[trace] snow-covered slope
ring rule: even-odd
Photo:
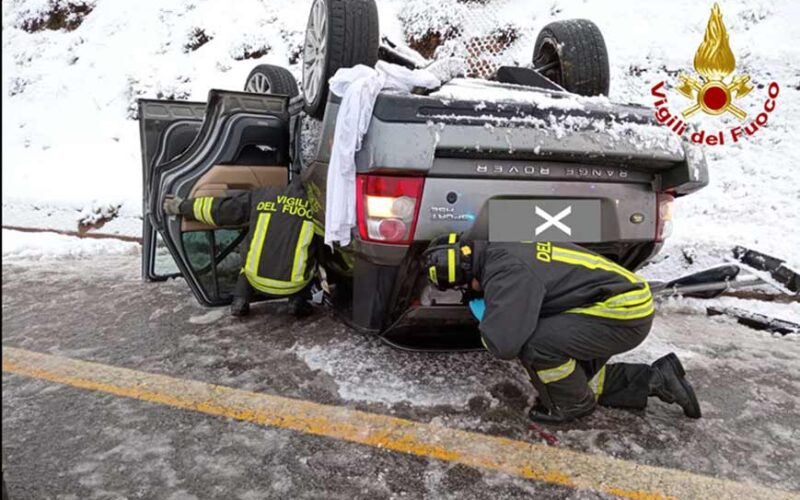
[[[112,230],[135,233],[141,202],[140,162],[135,100],[141,96],[203,100],[209,87],[240,89],[249,70],[258,62],[286,65],[299,77],[299,55],[310,0],[139,0],[131,3],[108,0],[7,0],[3,4],[2,113],[3,224],[27,222],[45,225],[49,213],[54,225],[72,224],[97,211],[117,210],[120,218],[134,222]],[[668,249],[673,256],[686,247],[721,250],[739,242],[798,262],[800,253],[800,156],[794,143],[800,132],[800,47],[800,4],[794,1],[730,0],[721,5],[739,72],[749,73],[759,88],[775,79],[782,89],[767,127],[741,144],[706,148],[713,182],[706,190],[677,201],[676,232]],[[661,80],[677,85],[676,72],[689,71],[713,4],[688,0],[666,3],[629,0],[611,2],[499,0],[467,3],[463,0],[379,0],[382,31],[396,39],[422,38],[427,32],[447,32],[449,23],[461,23],[460,12],[492,8],[496,21],[487,25],[511,27],[516,41],[502,58],[522,63],[528,62],[537,31],[552,20],[582,17],[594,20],[604,33],[612,65],[611,99],[652,105],[650,86]],[[738,123],[736,118],[697,116],[693,122],[709,130],[726,129]],[[757,88],[739,104],[754,117],[766,97],[766,89]],[[672,90],[670,97],[673,109],[681,109],[689,103]],[[69,25],[69,29],[50,30],[42,25],[50,20],[52,27]],[[48,18],[53,11],[65,13],[61,18]]]
[[[148,0],[132,2],[92,1],[93,8],[75,30],[27,32],[23,27],[33,19],[44,17],[56,6],[69,5],[65,0],[4,1],[3,20],[3,198],[5,219],[6,205],[18,204],[80,209],[122,205],[122,214],[140,215],[141,175],[136,109],[137,97],[154,97],[203,100],[210,87],[240,89],[247,74],[257,61],[245,57],[263,53],[258,61],[289,66],[289,58],[298,53],[306,16],[307,2],[238,0],[209,2]]]

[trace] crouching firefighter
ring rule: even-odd
[[[539,396],[529,413],[531,420],[548,423],[561,423],[590,414],[597,405],[643,409],[652,395],[666,402],[679,404],[687,417],[700,418],[701,411],[692,387],[686,379],[683,366],[673,352],[651,364],[607,363],[611,356],[631,350],[646,338],[653,322],[654,304],[648,283],[639,276],[603,257],[571,243],[506,243],[479,241],[461,241],[455,233],[435,239],[423,254],[428,278],[439,288],[468,287],[483,294],[483,311],[479,327],[484,346],[500,359],[519,358],[529,374]]]
[[[310,200],[299,178],[284,187],[262,187],[231,196],[219,197],[201,197],[185,199],[174,197],[165,199],[163,207],[166,214],[179,215],[214,226],[240,226],[248,223],[248,232],[243,244],[247,251],[246,258],[235,288],[231,311],[233,316],[244,316],[249,314],[249,303],[257,298],[277,298],[288,297],[290,312],[298,317],[307,316],[311,311],[309,286],[313,277],[317,255],[321,242],[322,229],[314,219],[320,207],[318,202]]]

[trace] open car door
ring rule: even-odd
[[[202,124],[206,106],[206,102],[196,102],[141,99],[139,103],[139,119],[142,165],[143,179],[143,188],[142,267],[142,278],[146,281],[161,281],[180,275],[175,263],[151,221],[149,214],[150,182],[155,166],[175,157],[184,152],[191,144],[197,136]]]
[[[284,96],[228,91],[210,90],[201,123],[195,112],[199,103],[181,103],[151,100],[140,100],[140,112],[143,161],[147,162],[145,178],[145,221],[157,232],[174,261],[178,273],[184,277],[198,300],[205,305],[217,306],[229,303],[244,259],[240,247],[248,227],[216,227],[164,214],[162,207],[165,197],[227,196],[257,187],[273,185],[285,186],[289,179],[291,143],[291,132],[301,107],[301,101]],[[163,278],[156,270],[156,237],[153,233],[150,245],[143,254],[143,273],[146,280]]]

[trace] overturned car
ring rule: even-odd
[[[650,109],[608,101],[609,73],[606,48],[597,26],[586,20],[570,20],[547,25],[538,36],[529,67],[500,67],[486,78],[455,78],[432,92],[406,93],[382,92],[376,100],[370,125],[356,156],[357,220],[350,246],[336,247],[320,265],[320,276],[329,303],[355,328],[379,334],[394,344],[436,349],[439,336],[451,330],[461,332],[452,348],[473,346],[476,338],[462,333],[475,325],[459,293],[432,290],[420,268],[420,255],[431,239],[446,232],[464,232],[477,239],[574,241],[634,270],[656,255],[670,230],[672,199],[697,191],[709,182],[704,156],[655,121]],[[218,196],[266,185],[285,185],[291,177],[300,176],[324,208],[329,161],[341,99],[328,91],[328,79],[340,68],[374,64],[379,59],[417,69],[429,63],[405,47],[380,38],[375,0],[316,0],[311,8],[304,47],[302,93],[289,70],[261,64],[246,78],[245,92],[210,90],[207,102],[140,100],[140,118],[145,204],[143,276],[153,281],[169,276],[156,268],[159,236],[200,303],[213,306],[227,304],[243,261],[239,247],[247,228],[214,228],[198,222],[166,217],[161,208],[165,196]],[[302,155],[303,118],[321,120],[313,155]]]

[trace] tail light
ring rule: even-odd
[[[657,193],[657,214],[656,233],[655,238],[657,242],[662,242],[672,234],[673,224],[672,220],[673,212],[673,206],[674,196],[668,193]]]
[[[360,235],[362,240],[396,244],[409,244],[413,238],[418,216],[424,183],[424,177],[397,177],[361,174],[357,176],[357,217]]]

